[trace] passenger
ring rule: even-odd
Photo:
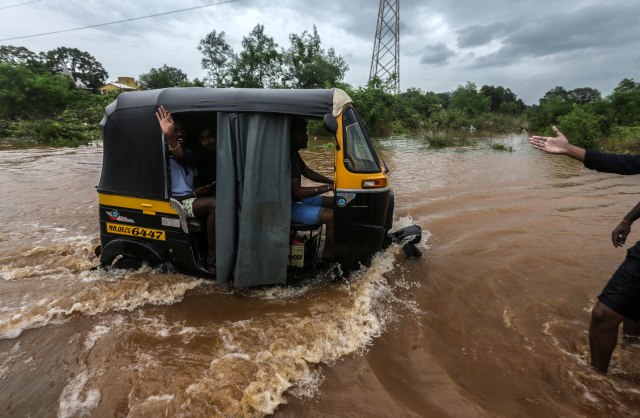
[[[326,238],[322,256],[323,260],[331,260],[332,255],[333,233],[334,226],[333,215],[333,197],[320,195],[335,190],[334,181],[316,172],[308,167],[300,157],[299,150],[307,148],[308,139],[307,130],[307,122],[304,118],[294,117],[291,123],[291,183],[292,205],[291,222],[305,225],[326,224]],[[312,181],[325,184],[323,186],[303,187],[300,182],[302,176]]]
[[[197,171],[195,166],[176,160],[184,159],[191,151],[182,145],[184,129],[181,122],[174,121],[170,113],[161,106],[156,113],[162,132],[166,139],[172,155],[169,159],[171,182],[171,194],[173,198],[181,202],[187,216],[192,218],[201,217],[206,217],[206,231],[208,247],[204,266],[207,270],[215,272],[215,217],[216,201],[211,192],[212,186],[206,185],[195,188],[194,182]]]
[[[183,158],[183,162],[189,163],[195,165],[198,170],[198,175],[196,184],[202,186],[208,186],[208,193],[215,196],[216,168],[216,131],[214,127],[209,127],[202,130],[199,135],[199,143],[202,148],[199,152],[188,150]]]

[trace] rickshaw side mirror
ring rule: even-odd
[[[323,121],[324,128],[335,136],[337,132],[338,128],[338,124],[336,119],[332,114],[328,113],[327,112],[324,116]]]

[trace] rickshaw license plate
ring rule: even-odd
[[[146,228],[138,227],[134,227],[126,225],[110,223],[106,223],[106,229],[108,233],[112,233],[131,236],[144,238],[149,239],[160,240],[165,241],[165,231],[161,230]]]

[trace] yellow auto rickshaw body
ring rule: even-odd
[[[134,266],[143,261],[154,266],[169,265],[186,274],[209,277],[241,287],[285,283],[297,263],[291,263],[290,186],[290,119],[295,116],[323,121],[326,130],[335,139],[334,166],[335,187],[333,261],[347,269],[365,263],[388,243],[387,235],[393,218],[393,195],[388,181],[387,170],[349,96],[341,89],[289,90],[188,88],[172,88],[123,93],[107,108],[102,122],[104,145],[102,175],[97,187],[101,244],[101,264],[106,267],[114,265]],[[207,246],[201,222],[186,217],[179,201],[172,198],[169,161],[172,157],[154,114],[161,104],[177,118],[181,117],[195,125],[215,126],[217,145],[215,160],[216,184],[216,235],[217,269],[215,277],[203,267],[202,258]]]

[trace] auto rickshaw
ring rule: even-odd
[[[182,273],[211,278],[211,273],[202,267],[206,246],[202,223],[186,217],[180,203],[172,198],[168,160],[171,155],[154,113],[161,104],[173,115],[191,121],[215,124],[217,136],[216,155],[216,280],[225,283],[232,280],[234,286],[241,287],[286,283],[293,272],[314,267],[322,229],[320,225],[305,227],[290,224],[291,183],[290,172],[290,119],[295,116],[322,121],[324,127],[334,138],[334,174],[335,184],[333,261],[348,270],[368,261],[389,243],[388,233],[392,225],[394,203],[385,165],[377,153],[364,125],[348,95],[340,89],[295,90],[273,89],[169,88],[123,93],[107,107],[101,124],[104,138],[103,167],[98,187],[100,238],[100,262],[103,267],[137,267],[143,262],[153,266],[170,264]]]

